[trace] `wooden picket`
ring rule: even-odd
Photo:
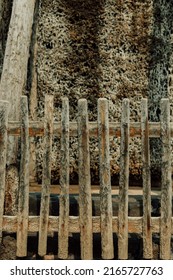
[[[121,129],[120,158],[120,172],[119,193],[119,205],[118,222],[119,226],[118,231],[118,253],[119,259],[128,259],[128,197],[129,175],[129,102],[128,98],[123,100],[122,109]]]
[[[147,99],[142,99],[141,104],[141,142],[142,146],[141,149],[142,163],[143,163],[142,169],[143,185],[143,257],[146,259],[151,259],[152,257],[152,240],[151,219],[151,184],[150,163],[150,154],[149,143],[149,139],[148,108]]]
[[[45,101],[45,112],[44,129],[45,133],[44,137],[43,148],[44,153],[43,156],[43,165],[42,186],[42,194],[41,201],[40,214],[39,233],[39,237],[38,252],[40,256],[44,256],[46,254],[47,250],[47,240],[48,230],[49,212],[50,190],[49,190],[51,183],[51,157],[52,147],[53,125],[53,96],[46,96]]]
[[[29,204],[29,123],[28,110],[27,97],[22,95],[21,100],[21,150],[20,171],[20,180],[19,191],[18,212],[18,216],[17,237],[17,255],[18,257],[22,257],[27,256],[27,246],[28,226]]]
[[[60,181],[60,185],[61,189],[59,201],[59,221],[58,242],[58,254],[59,258],[63,259],[67,259],[68,257],[68,247],[69,239],[68,241],[69,229],[69,176],[69,103],[67,98],[62,99],[62,111],[61,126],[62,124],[61,131],[61,161],[60,172],[61,176]]]
[[[104,98],[98,99],[98,122],[88,122],[87,99],[78,100],[78,121],[74,122],[69,122],[69,103],[67,98],[62,98],[62,112],[61,121],[53,122],[53,96],[45,96],[45,115],[44,122],[29,122],[27,96],[21,96],[21,122],[8,122],[8,102],[0,101],[0,220],[0,238],[3,239],[3,232],[17,232],[17,249],[16,256],[21,257],[27,256],[27,238],[30,231],[39,233],[38,248],[38,254],[42,257],[47,254],[47,238],[49,232],[58,232],[58,258],[63,259],[68,259],[69,233],[80,233],[81,259],[93,259],[93,233],[101,233],[102,259],[113,259],[115,255],[113,232],[118,235],[118,259],[128,259],[128,234],[135,233],[143,236],[143,259],[153,259],[152,233],[160,233],[160,259],[171,259],[171,236],[173,232],[172,201],[171,160],[171,137],[173,137],[173,127],[170,122],[170,107],[168,99],[161,99],[161,123],[152,123],[148,121],[148,107],[146,98],[141,100],[141,122],[134,123],[130,122],[129,99],[124,99],[122,103],[122,112],[121,123],[109,122],[108,105],[108,100]],[[17,216],[4,216],[5,179],[7,140],[9,135],[20,136],[21,144],[20,179],[18,210]],[[128,217],[129,167],[129,145],[130,137],[141,137],[141,148],[143,191],[143,217]],[[29,216],[29,139],[34,136],[43,136],[43,168],[40,213],[40,216]],[[160,137],[162,145],[162,156],[161,169],[162,173],[161,184],[161,217],[151,217],[151,185],[150,162],[150,150],[149,141],[150,137]],[[70,201],[69,196],[69,136],[78,136],[79,195],[79,216],[69,216]],[[51,159],[53,135],[61,136],[60,166],[60,180],[59,213],[55,216],[49,216],[49,209],[51,178]],[[99,153],[100,183],[100,216],[93,216],[92,209],[92,193],[90,173],[90,139],[93,135],[98,138]],[[119,208],[117,216],[113,216],[112,205],[112,194],[110,168],[110,136],[120,137],[120,169],[119,192]]]

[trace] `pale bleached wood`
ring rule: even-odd
[[[21,149],[20,170],[19,195],[18,206],[18,218],[17,239],[17,256],[19,257],[23,257],[27,256],[27,246],[28,226],[29,204],[29,129],[28,108],[28,104],[26,95],[21,97],[21,102],[20,106],[21,114],[20,119],[21,117]]]
[[[152,247],[152,241],[151,220],[151,184],[150,163],[150,155],[149,138],[148,117],[148,104],[147,99],[142,99],[141,104],[141,146],[142,168],[143,190],[143,258],[146,259],[152,259],[153,252]]]
[[[142,234],[143,228],[143,217],[128,217],[128,225],[129,233],[133,233]],[[12,233],[17,231],[17,216],[3,216],[3,220],[2,227],[3,231],[10,233]],[[80,231],[80,218],[77,216],[69,216],[69,231],[72,233],[79,233]],[[39,230],[39,216],[29,216],[29,221],[28,234],[31,233],[38,232]],[[57,232],[57,231],[59,227],[59,217],[53,216],[49,216],[48,231],[51,232]],[[160,217],[151,217],[151,224],[152,232],[155,233],[159,233],[160,231]],[[100,233],[101,228],[100,227],[100,216],[94,216],[96,217],[92,217],[93,231],[93,233]],[[118,233],[118,217],[113,217],[112,223],[113,225],[113,231],[114,233]],[[171,219],[171,234],[173,234],[173,216]]]
[[[79,157],[78,161],[79,171],[79,201],[80,223],[81,259],[86,260],[93,259],[93,244],[92,221],[92,209],[91,190],[90,167],[90,160],[89,141],[88,118],[87,103],[87,99],[80,99],[78,103],[78,139],[79,147],[78,145]]]
[[[9,119],[12,120],[19,121],[20,109],[19,111],[20,103],[20,96],[24,93],[26,84],[27,74],[27,67],[29,55],[29,51],[32,28],[35,3],[36,0],[14,0],[13,2],[10,22],[3,63],[3,66],[0,84],[0,99],[9,101]],[[18,137],[8,136],[7,163],[8,166],[6,180],[7,180],[6,187],[6,192],[11,198],[11,208],[8,208],[6,213],[8,213],[12,215],[16,215],[17,211],[17,204],[16,195],[18,195],[19,181],[18,170],[16,166],[17,161],[18,149]]]
[[[112,259],[114,256],[113,233],[112,232],[112,207],[111,186],[110,171],[109,136],[109,130],[108,107],[108,101],[104,98],[100,98],[98,101],[98,131],[99,153],[100,177],[100,202],[101,224],[101,234],[102,256],[103,259]]]
[[[44,124],[43,155],[43,159],[42,190],[41,199],[40,214],[39,235],[38,254],[41,256],[45,255],[47,250],[47,238],[48,226],[49,212],[50,190],[49,190],[51,183],[51,162],[52,146],[53,124],[53,96],[47,95],[45,98],[45,117]]]
[[[119,191],[119,204],[118,219],[119,223],[118,234],[118,258],[121,259],[128,259],[128,198],[129,176],[129,114],[130,116],[129,107],[129,101],[128,99],[124,99],[122,105],[121,127],[121,133],[120,154],[120,170]]]
[[[43,122],[35,121],[30,121],[29,126],[29,135],[32,136],[43,136],[44,134],[44,126]],[[117,122],[109,122],[109,136],[121,137],[121,124]],[[160,123],[153,122],[149,122],[149,137],[151,138],[155,138],[160,137]],[[141,136],[141,123],[139,122],[131,122],[130,125],[129,129],[129,133],[130,137],[134,137]],[[9,121],[8,126],[8,134],[11,135],[15,136],[20,135],[20,123],[16,121]],[[89,135],[93,137],[98,137],[98,127],[96,122],[89,122]],[[69,125],[69,130],[70,136],[77,136],[77,123],[75,122],[70,122]],[[54,135],[56,135],[60,136],[61,134],[61,123],[59,122],[54,122],[53,127],[53,131]],[[171,137],[173,137],[173,124],[171,123],[170,122]]]
[[[5,101],[0,101],[0,244],[2,240],[2,226],[4,210],[4,206],[5,190],[5,183],[6,167],[6,163],[7,145],[7,137],[8,113],[8,109],[9,103]]]
[[[162,99],[160,104],[161,108],[161,135],[162,151],[161,174],[161,216],[160,239],[160,259],[162,259],[167,260],[171,258],[171,226],[172,204],[172,195],[171,162],[171,149],[170,126],[170,107],[169,100],[167,99]]]
[[[63,259],[67,259],[68,257],[68,250],[69,242],[68,238],[69,234],[69,102],[67,98],[63,98],[62,103],[61,129],[61,142],[60,163],[61,161],[60,168],[60,187],[59,208],[59,223],[58,244],[58,254],[59,258]]]

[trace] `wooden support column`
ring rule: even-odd
[[[36,0],[14,0],[13,3],[12,12],[8,35],[1,78],[0,87],[0,99],[9,101],[9,120],[19,120],[20,109],[20,96],[25,92],[25,88],[27,75],[27,67],[29,54],[29,50],[32,30],[33,19],[35,4]],[[17,156],[18,150],[18,139],[12,136],[8,138],[7,163],[9,167],[7,170],[7,175],[6,190],[10,198],[11,210],[7,207],[8,214],[16,215],[17,211],[16,200],[16,195],[18,192],[18,187],[19,183],[18,172],[16,165]]]

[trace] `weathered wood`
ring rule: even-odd
[[[11,18],[6,46],[3,68],[1,79],[0,90],[0,99],[6,100],[10,102],[10,106],[9,117],[10,120],[19,120],[20,113],[18,109],[20,106],[20,97],[22,93],[25,86],[27,73],[27,66],[29,54],[30,41],[31,37],[35,2],[37,0],[14,0],[13,3]]]
[[[60,169],[60,186],[59,209],[59,224],[58,245],[58,254],[59,258],[63,259],[67,259],[68,257],[68,246],[69,242],[68,238],[69,234],[69,103],[67,98],[62,99],[62,106],[61,127],[61,149],[60,160],[61,164]]]
[[[28,108],[27,96],[22,96],[21,99],[21,104],[20,108],[21,112],[21,150],[20,171],[19,196],[18,207],[18,217],[17,238],[17,255],[18,257],[22,257],[27,256],[27,244],[28,226],[29,204],[29,129]]]
[[[142,168],[143,190],[143,255],[144,259],[152,259],[153,252],[152,247],[152,240],[151,219],[151,184],[150,163],[150,154],[149,139],[148,118],[148,106],[147,99],[142,99],[141,104],[141,146]]]
[[[121,259],[128,259],[128,198],[129,176],[129,113],[129,101],[128,99],[124,99],[122,105],[121,127],[121,133],[120,154],[120,170],[119,191],[119,203],[118,224],[118,258]]]
[[[161,102],[161,134],[162,152],[161,175],[161,216],[160,239],[160,259],[164,259],[167,260],[171,258],[171,226],[172,204],[172,195],[171,172],[171,149],[170,126],[170,109],[169,100],[167,99],[162,99]]]
[[[93,244],[92,221],[92,209],[91,190],[90,167],[90,161],[89,140],[88,119],[87,104],[87,100],[81,98],[78,103],[78,128],[79,158],[78,162],[79,170],[79,201],[80,223],[80,229],[81,251],[81,259],[89,260],[93,258]]]
[[[49,207],[50,193],[49,189],[51,184],[51,162],[52,146],[53,124],[53,96],[46,96],[45,99],[45,112],[44,129],[44,133],[43,152],[44,150],[43,159],[43,164],[42,185],[42,194],[41,201],[40,214],[39,235],[38,253],[41,257],[42,256],[46,254],[47,246],[47,237],[48,227],[49,211]]]
[[[99,153],[100,175],[100,201],[101,223],[101,233],[102,255],[102,259],[112,259],[114,256],[113,235],[112,230],[112,208],[111,191],[110,168],[109,142],[109,131],[108,108],[108,101],[104,98],[100,98],[98,101],[98,131]]]
[[[143,217],[128,217],[128,225],[129,233],[133,233],[142,234],[143,228]],[[3,231],[9,232],[17,232],[17,216],[3,216],[3,220],[2,227]],[[80,220],[78,216],[70,216],[69,219],[69,231],[72,233],[79,233],[80,231]],[[29,223],[28,232],[34,233],[39,231],[39,216],[29,216]],[[51,232],[56,232],[59,227],[59,218],[55,216],[49,216],[48,231]],[[155,233],[159,233],[160,231],[160,217],[153,217],[151,218],[151,222],[152,232]],[[93,231],[93,233],[100,233],[101,230],[100,225],[100,218],[101,217],[97,216],[96,217],[92,217]],[[113,231],[114,233],[118,233],[118,217],[113,217],[112,223],[113,225]],[[173,234],[173,216],[171,219],[171,234]]]
[[[32,136],[43,136],[44,134],[44,126],[43,122],[35,121],[30,121],[29,126],[29,135]],[[121,124],[117,122],[109,122],[109,136],[121,137]],[[151,138],[155,138],[160,137],[160,123],[153,122],[149,122],[149,137]],[[141,123],[139,122],[131,122],[130,125],[129,129],[129,133],[130,137],[136,137],[141,136]],[[16,121],[9,121],[8,126],[8,134],[11,135],[15,136],[20,135],[20,123]],[[98,127],[96,122],[89,122],[89,136],[94,137],[98,137]],[[75,122],[70,122],[70,126],[69,130],[70,136],[77,136],[77,123]],[[61,123],[59,122],[54,122],[53,127],[53,131],[54,135],[56,135],[60,136],[61,134]],[[170,131],[171,129],[171,137],[173,137],[173,126],[171,122],[170,127],[171,125]]]
[[[0,99],[9,101],[9,120],[19,120],[20,110],[19,111],[20,103],[20,97],[23,93],[25,89],[27,73],[27,66],[29,54],[30,38],[31,38],[33,18],[35,3],[36,0],[27,1],[29,0],[14,0],[13,4],[11,17],[6,45],[1,78],[0,87]],[[17,211],[17,204],[15,204],[17,200],[15,198],[18,191],[19,186],[18,177],[18,170],[16,166],[18,150],[18,139],[12,136],[8,137],[7,162],[8,167],[6,179],[7,181],[6,186],[8,197],[12,197],[11,206],[11,214],[16,215]],[[9,213],[9,208],[6,213]]]
[[[9,103],[5,101],[1,101],[0,104],[0,244],[2,240],[2,226],[4,209],[4,205],[5,189],[5,182],[6,166],[6,162],[7,144],[7,134],[8,116],[8,107]]]

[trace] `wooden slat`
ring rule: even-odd
[[[142,168],[143,190],[143,258],[146,259],[152,259],[152,241],[151,220],[151,184],[150,163],[150,154],[149,139],[148,118],[148,106],[147,99],[142,99],[141,104],[141,142],[142,146],[141,150],[142,164]]]
[[[121,127],[121,133],[120,154],[120,171],[119,192],[119,208],[118,217],[119,221],[118,238],[118,255],[119,259],[128,259],[128,198],[129,176],[129,101],[128,99],[124,99],[122,105]]]
[[[39,235],[38,253],[41,257],[42,256],[46,254],[47,246],[47,231],[48,227],[49,207],[50,193],[49,189],[51,184],[51,160],[52,146],[53,124],[53,96],[46,96],[45,99],[45,113],[44,130],[45,136],[44,134],[43,151],[43,165],[42,186],[42,192],[41,201],[40,214]]]
[[[39,136],[43,136],[44,134],[44,126],[43,122],[35,121],[30,121],[29,124],[29,133],[30,137]],[[117,122],[109,122],[109,136],[121,137],[121,124]],[[154,122],[149,122],[149,137],[153,138],[160,137],[160,123]],[[141,136],[141,123],[139,122],[132,122],[131,121],[129,130],[130,136],[130,137],[134,137]],[[20,122],[10,121],[8,124],[8,133],[9,135],[18,136],[20,135]],[[97,123],[95,122],[89,122],[89,135],[92,137],[98,137],[98,132]],[[69,132],[71,137],[72,136],[77,136],[77,123],[75,122],[70,122],[69,126],[70,126]],[[61,134],[61,123],[59,122],[54,122],[53,127],[53,131],[54,135],[60,136]],[[171,137],[173,137],[173,125],[172,123],[170,124],[171,128]]]
[[[67,98],[62,99],[62,107],[61,128],[61,146],[60,163],[61,161],[60,168],[60,185],[59,210],[59,224],[58,245],[58,255],[60,259],[67,259],[68,257],[68,245],[69,239],[68,241],[69,231],[69,103]]]
[[[27,97],[22,95],[21,99],[21,103],[20,107],[21,113],[21,150],[20,171],[19,196],[18,207],[18,218],[17,239],[17,256],[19,257],[23,257],[27,256],[27,242],[28,226],[29,204],[29,129],[28,110],[28,106]]]
[[[112,259],[114,256],[113,235],[112,230],[112,208],[111,191],[110,168],[109,142],[109,131],[108,108],[108,101],[104,98],[100,98],[98,101],[98,129],[99,151],[100,174],[100,201],[101,223],[101,232],[102,254],[102,259]]]
[[[161,175],[161,217],[160,240],[160,259],[164,259],[166,260],[171,258],[171,226],[172,204],[172,195],[171,172],[171,149],[170,126],[170,109],[169,100],[167,99],[162,99],[161,102],[161,134],[162,152]]]
[[[89,139],[88,121],[87,104],[87,100],[81,99],[78,103],[78,127],[79,159],[79,200],[80,222],[80,229],[81,251],[81,259],[87,260],[93,259],[93,244],[92,221],[92,206],[91,193],[90,170],[90,162]]]
[[[2,227],[4,208],[5,189],[5,181],[6,167],[6,163],[7,145],[7,134],[8,116],[8,102],[4,101],[0,101],[0,244],[2,240]]]

